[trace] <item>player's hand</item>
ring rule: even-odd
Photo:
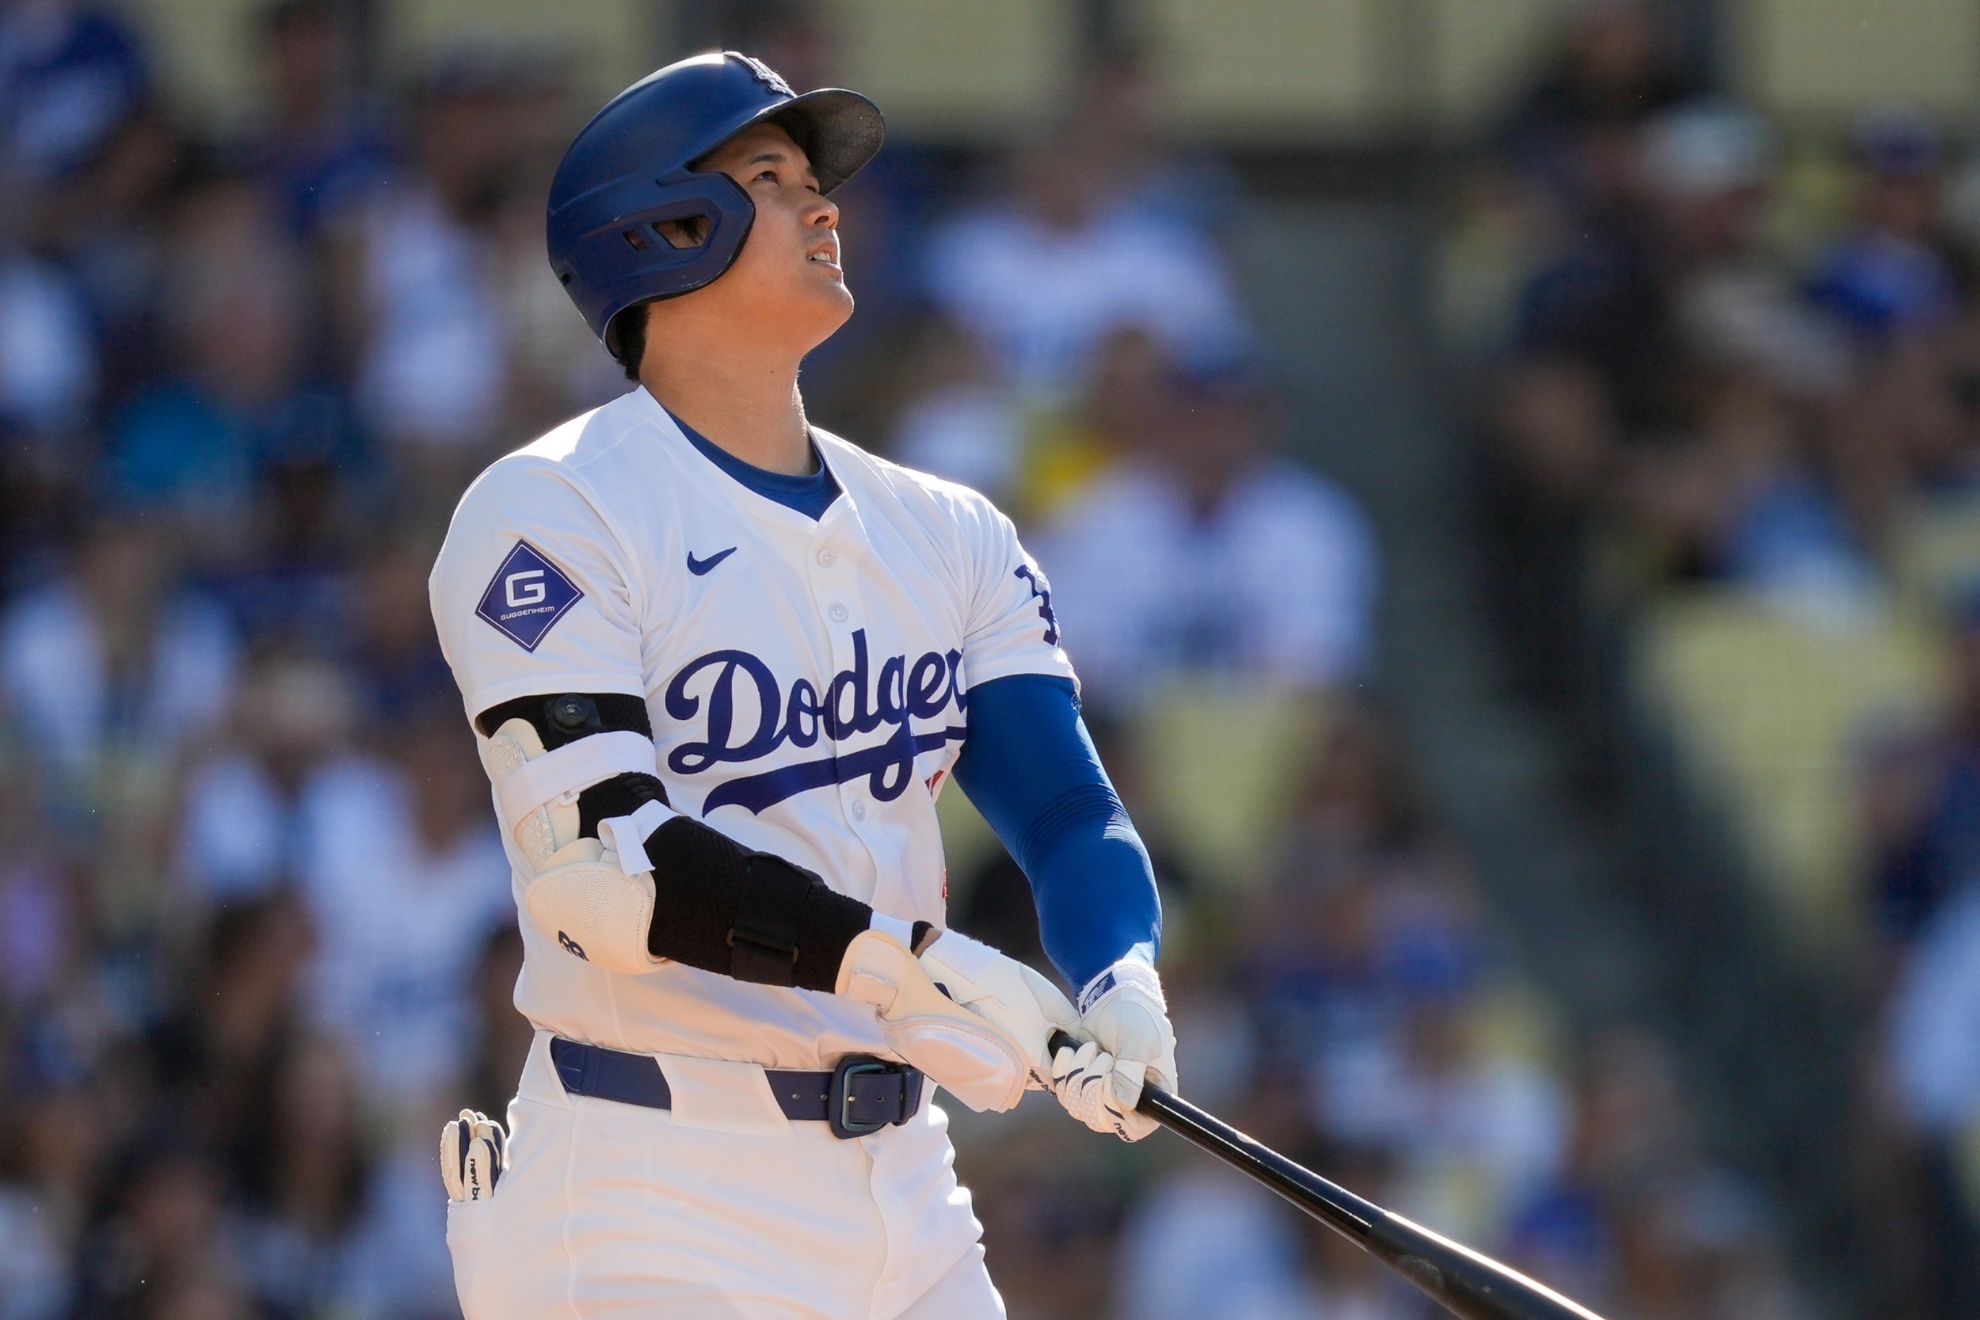
[[[440,1161],[443,1180],[450,1200],[458,1202],[483,1200],[492,1197],[506,1166],[506,1134],[500,1123],[479,1112],[464,1109],[457,1119],[444,1123],[440,1141]]]
[[[1044,1041],[1051,1031],[1041,1012],[1028,1016],[1023,1010],[1022,978],[984,975],[980,983],[943,962],[922,960],[890,934],[870,929],[852,940],[839,971],[836,993],[873,1005],[888,1048],[904,1061],[917,1068],[973,1110],[1005,1111],[1018,1103],[1033,1076],[1033,1061],[1044,1064]],[[953,988],[938,986],[930,969],[955,981]],[[977,945],[986,955],[1009,962],[985,946]],[[965,952],[960,945],[951,945],[951,954]]]
[[[1144,1084],[1151,1083],[1173,1093],[1177,1088],[1174,1036],[1158,977],[1152,968],[1138,961],[1122,960],[1094,979],[1081,994],[1080,1045],[1060,1047],[1052,1061],[1052,1091],[1068,1111],[1088,1126],[1135,1142],[1157,1129],[1155,1121],[1136,1112]]]
[[[987,945],[953,930],[940,933],[918,958],[932,980],[955,1001],[990,1021],[1023,1049],[1028,1070],[1028,1085],[1035,1089],[1050,1089],[1051,1056],[1048,1041],[1056,1031],[1076,1031],[1079,1019],[1071,1002],[1039,972]]]

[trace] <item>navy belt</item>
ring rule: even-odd
[[[918,1110],[925,1076],[913,1067],[867,1055],[848,1055],[829,1071],[764,1070],[779,1108],[792,1121],[825,1121],[837,1137],[851,1139],[908,1122]],[[567,1093],[659,1109],[671,1109],[671,1090],[655,1058],[553,1037],[549,1046],[553,1065]]]

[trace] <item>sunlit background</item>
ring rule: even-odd
[[[887,110],[891,143],[840,196],[855,320],[806,365],[812,419],[898,460],[979,486],[1012,511],[1050,578],[1102,752],[1159,862],[1184,1092],[1348,1186],[1535,1273],[1617,1320],[1949,1320],[1980,1315],[1980,7],[1960,0],[522,0],[0,0],[0,1320],[424,1320],[455,1315],[433,1136],[462,1105],[501,1112],[529,1033],[507,1001],[521,951],[485,781],[426,611],[425,575],[458,492],[487,460],[626,387],[547,271],[540,234],[546,181],[569,135],[611,91],[682,54],[739,46],[803,87],[850,84]],[[1040,1097],[1008,1116],[954,1115],[994,1271],[1016,1320],[1419,1320],[1426,1304],[1342,1242],[1163,1134],[1131,1149],[1089,1134]],[[944,800],[953,923],[1044,966],[1025,880],[955,791]]]

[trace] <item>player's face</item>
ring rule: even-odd
[[[838,206],[822,195],[806,155],[783,129],[765,124],[746,131],[707,158],[701,169],[726,173],[748,192],[756,214],[746,243],[728,272],[701,291],[730,305],[758,324],[773,325],[809,340],[806,349],[827,338],[848,318],[854,305],[839,263]]]

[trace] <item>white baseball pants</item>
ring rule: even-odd
[[[510,1165],[491,1199],[448,1206],[448,1240],[465,1320],[647,1320],[1002,1320],[1005,1311],[984,1267],[979,1225],[953,1172],[946,1116],[929,1102],[908,1124],[850,1141],[835,1138],[824,1123],[788,1121],[777,1109],[757,1066],[661,1056],[675,1108],[658,1110],[565,1093],[548,1056],[549,1035],[539,1031],[508,1115]]]

